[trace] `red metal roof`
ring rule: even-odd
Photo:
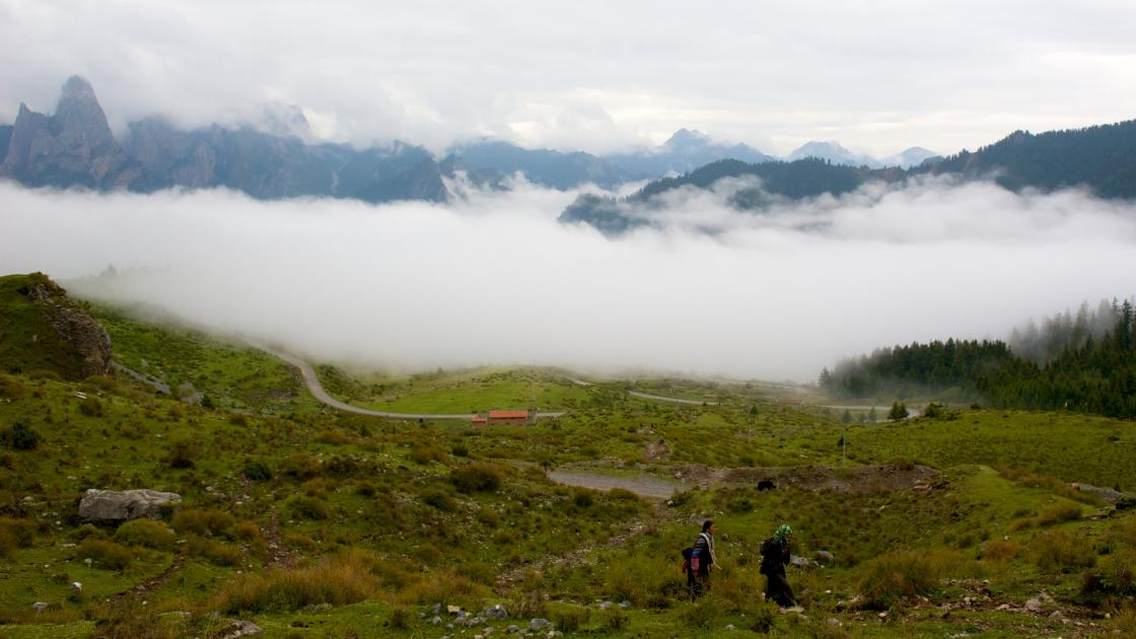
[[[528,419],[528,411],[522,410],[491,410],[489,413],[489,419]]]

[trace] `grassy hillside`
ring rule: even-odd
[[[71,379],[82,379],[99,367],[86,359],[95,345],[88,343],[101,337],[83,329],[97,328],[91,321],[84,308],[66,297],[65,291],[42,273],[0,276],[0,369],[10,373],[22,372],[53,375]]]
[[[401,379],[321,369],[330,391],[357,401],[427,410],[462,410],[537,397],[570,410],[567,416],[533,425],[474,428],[462,423],[414,423],[338,413],[314,404],[288,368],[262,353],[186,330],[142,323],[118,310],[94,309],[114,339],[116,361],[176,387],[187,382],[212,400],[188,402],[124,375],[68,381],[25,371],[0,375],[0,635],[8,637],[221,637],[237,619],[255,622],[270,637],[468,637],[546,618],[569,637],[719,637],[730,624],[735,635],[799,637],[1092,636],[1135,631],[1136,514],[1069,487],[1070,480],[1134,490],[1136,434],[1132,423],[1066,414],[969,410],[895,423],[845,425],[822,411],[777,403],[752,386],[659,380],[634,384],[661,396],[717,399],[718,405],[673,404],[630,397],[627,381],[570,386],[555,374],[527,369],[434,374]],[[762,602],[756,548],[780,521],[797,529],[795,553],[807,558],[829,551],[832,565],[789,568],[789,578],[807,611],[783,615]],[[154,521],[95,527],[78,519],[76,502],[87,488],[178,491],[184,500]],[[678,556],[707,515],[718,520],[720,564],[710,595],[693,604],[686,600]],[[665,477],[690,488],[666,502],[555,484],[545,477],[546,467],[624,478]],[[509,616],[464,627],[446,605],[475,613],[500,602]],[[758,493],[755,478],[775,475],[778,489]]]

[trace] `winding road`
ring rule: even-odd
[[[365,408],[352,405],[332,397],[322,386],[313,367],[304,360],[291,354],[260,345],[258,348],[273,355],[298,369],[308,390],[317,401],[336,409],[357,414],[380,417],[402,419],[457,420],[469,421],[475,416],[471,413],[463,414],[405,413],[385,411]],[[565,412],[539,412],[534,414],[533,419],[543,419],[563,416]]]

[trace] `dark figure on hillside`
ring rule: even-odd
[[[790,563],[791,556],[790,549],[792,530],[788,524],[781,524],[776,530],[772,537],[763,542],[760,551],[762,558],[760,572],[767,577],[767,584],[765,593],[767,601],[772,601],[782,608],[791,608],[797,605],[792,589],[787,580],[785,567]]]
[[[713,520],[706,520],[693,546],[686,550],[689,554],[687,561],[688,588],[692,600],[696,599],[709,589],[709,583],[710,573],[716,562],[714,543],[714,535],[717,530]]]

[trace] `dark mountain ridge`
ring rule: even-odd
[[[992,145],[942,158],[929,158],[911,169],[852,167],[812,157],[790,162],[747,163],[730,160],[716,162],[675,178],[656,179],[628,199],[581,196],[560,215],[560,222],[589,224],[608,234],[617,234],[651,222],[630,209],[681,188],[709,189],[722,178],[752,177],[761,180],[761,186],[740,190],[727,203],[740,211],[765,210],[773,201],[798,200],[826,194],[836,196],[852,191],[871,181],[900,185],[913,178],[928,175],[948,175],[970,181],[989,180],[1014,192],[1030,189],[1046,192],[1068,188],[1084,188],[1097,197],[1113,199],[1136,199],[1136,120],[1113,124],[1039,134],[1018,131]]]

